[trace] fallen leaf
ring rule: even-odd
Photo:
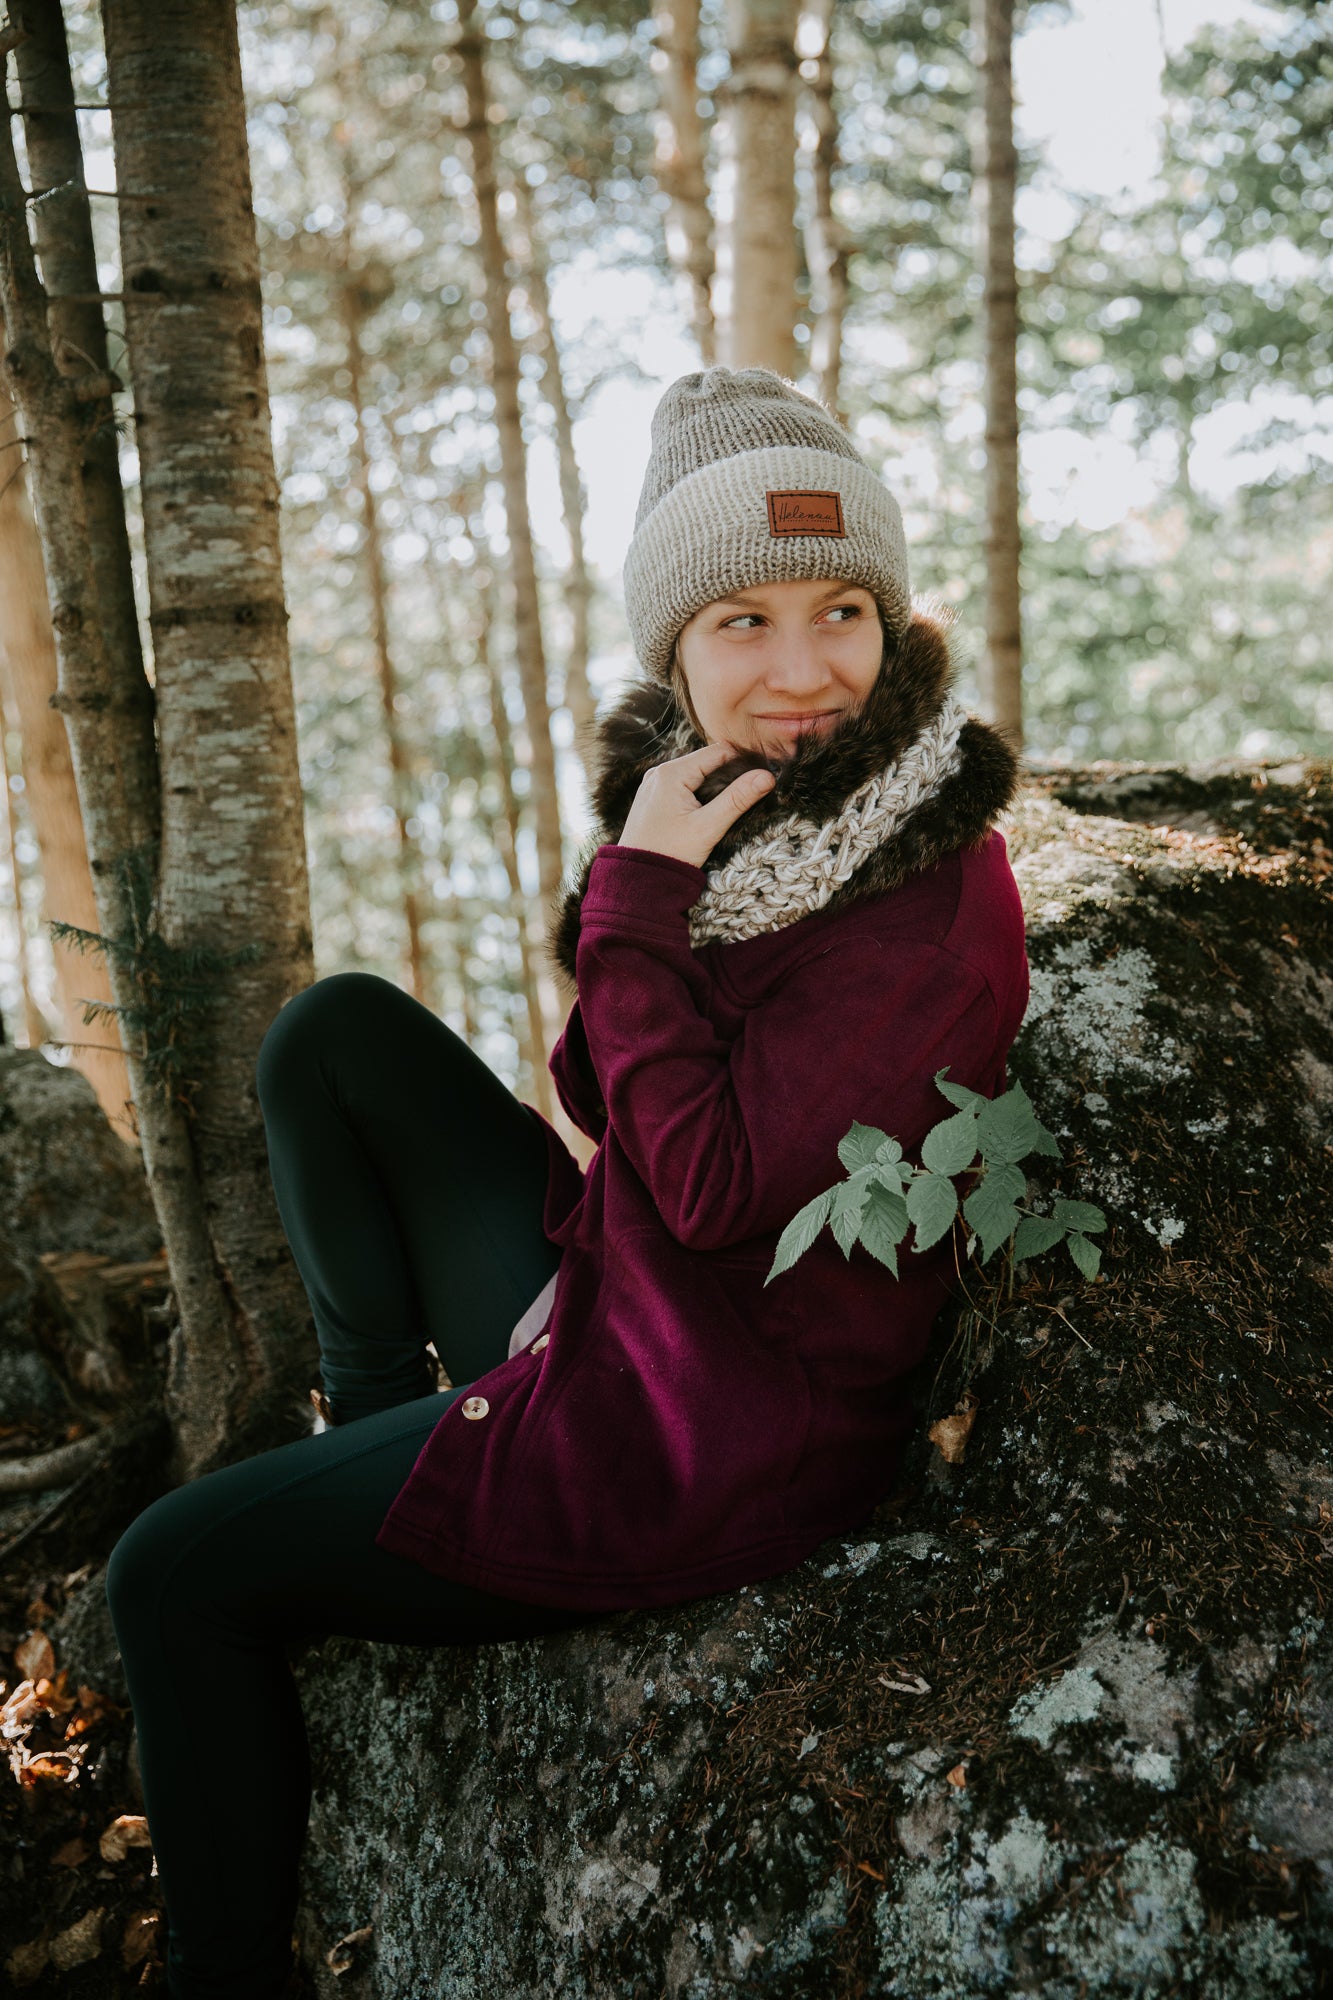
[[[965,1789],[967,1782],[966,1762],[959,1762],[946,1775],[948,1784],[958,1790]]]
[[[27,1634],[14,1649],[13,1658],[25,1678],[36,1682],[53,1674],[55,1669],[55,1655],[49,1639],[44,1631],[37,1629]]]
[[[56,1751],[30,1755],[25,1751],[20,1751],[21,1760],[15,1773],[22,1785],[29,1786],[40,1781],[67,1783],[76,1782],[80,1769],[79,1759],[72,1753]]]
[[[13,1985],[17,1988],[27,1987],[35,1983],[49,1963],[48,1947],[45,1939],[36,1939],[15,1949],[6,1960],[6,1969]]]
[[[39,1594],[26,1607],[24,1615],[31,1626],[41,1626],[56,1615],[52,1606]]]
[[[326,1963],[336,1975],[341,1975],[352,1968],[356,1947],[368,1941],[373,1934],[374,1924],[370,1923],[348,1934],[336,1943],[326,1954]]]
[[[883,1884],[886,1876],[867,1862],[861,1861],[855,1865],[859,1869]]]
[[[959,1464],[963,1462],[966,1445],[971,1432],[979,1405],[978,1399],[970,1393],[965,1395],[952,1414],[936,1422],[928,1431],[928,1437],[938,1448],[946,1464]]]
[[[35,1692],[51,1714],[65,1714],[77,1706],[77,1698],[66,1691],[67,1669],[62,1669],[54,1680],[43,1678],[36,1681]]]
[[[154,1948],[160,1929],[162,1919],[161,1912],[156,1910],[143,1910],[131,1914],[125,1925],[120,1948],[122,1968],[128,1970],[146,1960]]]
[[[892,1680],[881,1674],[877,1678],[880,1684],[894,1691],[917,1695],[932,1693],[931,1685],[918,1675],[913,1675],[910,1680]]]
[[[49,1952],[51,1965],[58,1971],[67,1971],[98,1956],[101,1949],[101,1933],[105,1909],[101,1905],[89,1912],[50,1941]]]
[[[58,1867],[77,1867],[89,1858],[93,1850],[90,1843],[81,1835],[76,1835],[64,1843],[51,1857],[50,1865]]]
[[[152,1842],[146,1817],[142,1815],[122,1814],[116,1818],[100,1836],[99,1850],[104,1861],[115,1863],[123,1861],[130,1848],[151,1848]]]

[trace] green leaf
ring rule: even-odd
[[[1065,1233],[1062,1225],[1051,1218],[1038,1216],[1025,1216],[1019,1223],[1014,1242],[1014,1260],[1019,1262],[1048,1250],[1060,1241]]]
[[[964,1204],[964,1216],[982,1241],[982,1263],[1008,1238],[1020,1219],[1016,1202],[1026,1191],[1025,1178],[1015,1165],[1002,1163],[988,1169]]]
[[[1106,1227],[1106,1217],[1102,1210],[1093,1204],[1081,1201],[1056,1198],[1053,1205],[1053,1216],[1063,1227],[1077,1231],[1100,1231]]]
[[[849,1131],[839,1143],[837,1149],[839,1159],[846,1170],[851,1173],[871,1163],[878,1149],[892,1143],[882,1130],[854,1122]]]
[[[886,1164],[902,1160],[903,1155],[901,1144],[896,1138],[885,1138],[880,1146],[876,1148],[875,1159],[880,1162]]]
[[[879,1162],[871,1169],[870,1180],[895,1193],[915,1177],[918,1170],[900,1157],[894,1160]]]
[[[983,1157],[990,1163],[1014,1163],[1032,1151],[1039,1135],[1038,1121],[1021,1083],[1016,1083],[1001,1096],[987,1102],[978,1115],[978,1137]]]
[[[775,1276],[788,1269],[810,1248],[824,1225],[833,1199],[834,1190],[828,1190],[818,1196],[804,1206],[784,1229],[777,1244],[773,1264],[765,1280],[765,1286]]]
[[[927,1172],[916,1176],[907,1190],[906,1208],[909,1219],[915,1226],[914,1251],[924,1251],[944,1236],[951,1227],[958,1208],[957,1190],[948,1175]]]
[[[963,1109],[978,1109],[988,1101],[984,1095],[959,1084],[944,1081],[949,1065],[935,1073],[934,1079],[936,1086],[948,1100]]]
[[[964,1171],[976,1158],[978,1121],[975,1112],[966,1109],[936,1124],[926,1135],[922,1144],[921,1155],[924,1166],[933,1173],[951,1175]]]
[[[1090,1280],[1096,1276],[1099,1268],[1100,1258],[1100,1247],[1077,1231],[1071,1231],[1067,1239],[1069,1249],[1074,1262],[1084,1277]]]
[[[1036,1121],[1037,1136],[1030,1149],[1035,1153],[1058,1159],[1063,1158],[1055,1136],[1040,1121]]]
[[[909,1223],[907,1204],[901,1194],[891,1192],[878,1183],[872,1183],[869,1200],[862,1220],[859,1240],[869,1253],[886,1266],[894,1276],[898,1275],[896,1247],[906,1233]]]
[[[834,1236],[847,1258],[857,1238],[862,1214],[871,1193],[871,1182],[862,1172],[834,1189],[829,1219]]]

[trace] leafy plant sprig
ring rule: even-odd
[[[912,1228],[914,1251],[924,1252],[950,1231],[960,1208],[956,1177],[978,1171],[978,1180],[961,1204],[961,1212],[981,1247],[982,1264],[1012,1237],[1014,1262],[1031,1258],[1066,1242],[1075,1265],[1086,1279],[1097,1276],[1101,1249],[1090,1237],[1107,1226],[1103,1210],[1088,1202],[1056,1198],[1049,1217],[1022,1206],[1027,1182],[1017,1163],[1031,1153],[1062,1158],[1055,1138],[1039,1120],[1020,1082],[994,1099],[947,1080],[947,1066],[934,1074],[937,1088],[958,1110],[928,1131],[921,1145],[921,1168],[905,1160],[899,1140],[855,1121],[837,1148],[849,1178],[808,1202],[783,1230],[765,1285],[808,1251],[827,1222],[846,1258],[857,1241],[897,1277],[897,1248]]]

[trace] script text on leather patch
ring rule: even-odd
[[[812,535],[846,536],[840,493],[833,491],[779,490],[766,492],[766,499],[771,536]]]

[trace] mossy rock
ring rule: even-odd
[[[780,1579],[665,1611],[627,1613],[542,1641],[431,1651],[331,1640],[297,1654],[316,1784],[301,1917],[304,1956],[320,1992],[344,2000],[711,1999],[740,1990],[798,2000],[976,2000],[1000,1994],[1295,2000],[1326,1992],[1333,1955],[1333,1677],[1325,1616],[1333,1499],[1327,1452],[1333,1281],[1333,776],[1305,765],[1035,769],[1005,827],[1028,914],[1034,997],[1011,1062],[1063,1149],[1029,1184],[1038,1205],[1058,1191],[1095,1200],[1109,1216],[1101,1277],[1085,1284],[1062,1248],[999,1279],[999,1263],[967,1273],[970,1302],[949,1315],[917,1384],[924,1423],[898,1490],[858,1529]],[[947,1466],[923,1434],[968,1389],[980,1404],[963,1463]]]

